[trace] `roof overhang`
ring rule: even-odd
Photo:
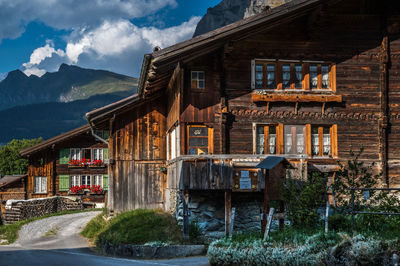
[[[20,151],[20,156],[25,157],[51,147],[54,145],[79,135],[90,131],[90,128],[88,124],[85,125],[67,132],[42,142],[36,145],[26,149]]]

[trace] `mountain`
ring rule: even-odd
[[[34,75],[27,76],[19,70],[9,72],[6,78],[0,82],[0,111],[12,107],[22,105],[49,102],[68,102],[81,99],[87,99],[92,96],[102,94],[110,94],[108,93],[119,94],[129,91],[131,92],[137,90],[137,79],[103,70],[98,70],[86,69],[66,64],[62,64],[57,72],[44,74],[41,78]]]
[[[92,110],[109,104],[117,101],[132,94],[133,93],[128,91],[119,93],[119,95],[111,94],[96,95],[84,100],[78,100],[66,103],[54,102],[35,104],[15,107],[0,111],[0,144],[9,142],[13,139],[32,138],[42,137],[46,139],[50,138],[78,127],[87,123],[84,117],[85,113]]]
[[[249,16],[262,12],[267,9],[276,7],[292,0],[223,0],[216,6],[207,10],[207,12],[199,22],[197,26],[193,37],[200,35],[224,26],[235,22]]]

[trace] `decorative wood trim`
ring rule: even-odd
[[[276,148],[277,154],[284,154],[284,125],[282,124],[278,124],[277,129],[276,136],[277,134],[277,144],[276,142],[277,147]]]
[[[314,95],[294,94],[270,94],[264,95],[256,94],[252,94],[252,101],[255,102],[342,102],[342,95]]]
[[[337,124],[333,124],[330,130],[331,134],[331,153],[333,158],[338,158],[338,148],[337,131],[338,127]]]

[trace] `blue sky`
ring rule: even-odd
[[[10,0],[0,2],[0,72],[0,78],[11,70],[20,69],[28,75],[43,75],[46,71],[51,72],[56,71],[61,63],[73,64],[83,67],[108,70],[137,77],[142,59],[144,53],[150,52],[155,45],[166,47],[190,38],[200,17],[206,13],[208,7],[215,6],[221,0],[109,0],[105,1],[91,0],[55,0],[51,1],[35,0]]]

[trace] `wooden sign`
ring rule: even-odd
[[[233,183],[234,185],[233,190],[236,191],[246,191],[244,192],[258,191],[258,186],[259,182],[258,177],[258,169],[251,169],[237,168],[234,170]]]

